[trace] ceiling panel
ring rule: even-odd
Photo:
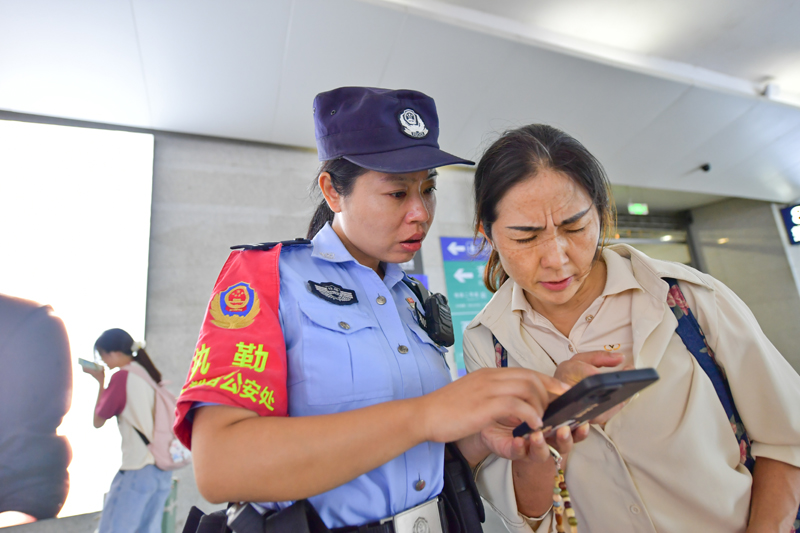
[[[705,160],[695,161],[695,148],[705,143],[757,104],[756,100],[694,87],[687,91],[671,106],[664,111],[646,128],[640,131],[634,139],[612,157],[612,170],[620,183],[669,189],[679,188],[683,179],[702,172],[697,169]],[[720,194],[719,190],[703,189],[697,191]],[[738,194],[732,190],[728,190],[728,194]]]
[[[800,125],[800,110],[762,100],[707,141],[697,146],[690,156],[700,163],[710,162],[716,170],[726,171],[733,170],[745,160],[777,141]]]
[[[800,3],[787,0],[672,0],[668,2],[654,2],[649,0],[499,0],[437,0],[431,3],[456,6],[494,15],[539,31],[549,32],[578,43],[590,43],[602,47],[611,47],[644,56],[662,58],[719,72],[756,83],[770,76],[788,92],[800,95],[800,33],[797,29],[800,22]],[[388,2],[414,2],[410,0],[384,0]]]
[[[749,158],[725,175],[728,188],[742,188],[747,187],[745,194],[736,194],[742,196],[777,201],[789,202],[800,198],[800,127],[797,127],[783,134],[777,139]],[[719,188],[724,187],[724,183],[714,184]]]
[[[269,138],[271,142],[303,146],[315,146],[312,113],[313,98],[317,93],[343,86],[378,86],[394,43],[400,38],[406,15],[398,11],[350,0],[294,0],[292,19],[281,77],[277,113]]]
[[[56,2],[49,0],[1,0],[0,5],[0,108],[12,111],[143,127],[150,127],[145,88],[138,56],[134,22],[129,4],[125,2],[110,2],[103,0],[77,0],[66,2]]]
[[[513,53],[508,56],[485,93],[480,96],[480,106],[458,140],[466,146],[480,146],[484,149],[503,130],[531,123],[546,123],[560,128],[577,138],[603,161],[619,150],[645,128],[665,109],[669,108],[687,89],[685,85],[603,65],[516,43]]]
[[[462,132],[458,140],[460,145],[475,147],[482,153],[495,138],[503,131],[531,123],[545,123],[567,129],[564,123],[564,108],[583,94],[585,83],[577,72],[580,60],[515,43],[512,52],[502,59],[499,70],[484,94],[480,95],[479,104],[467,127]]]
[[[700,186],[722,189],[729,188],[731,180],[735,180],[739,189],[736,195],[775,199],[782,199],[786,193],[780,186],[776,190],[774,180],[762,181],[754,170],[762,165],[750,163],[750,159],[755,157],[757,162],[761,157],[760,153],[771,145],[784,139],[800,126],[800,110],[762,100],[707,141],[698,145],[685,159],[696,167],[704,163],[712,165],[709,173],[695,172],[679,177],[676,183],[680,188],[692,188]]]
[[[142,55],[155,128],[173,131],[256,140],[267,140],[277,104],[279,81],[291,11],[292,0],[272,0],[265,2],[250,0],[174,0],[167,2],[148,0],[133,0],[142,46]]]
[[[488,35],[475,33],[464,28],[447,25],[415,16],[409,16],[406,20],[401,34],[395,43],[384,74],[380,82],[382,86],[392,88],[411,88],[422,91],[435,99],[441,126],[440,147],[467,158],[476,157],[475,146],[458,146],[457,139],[478,107],[493,80],[497,79],[505,59],[515,46],[512,42]]]

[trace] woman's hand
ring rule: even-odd
[[[88,374],[95,378],[101,386],[104,385],[104,371],[103,367],[98,370],[82,367],[83,372]]]
[[[549,437],[545,443],[541,432],[532,433],[529,437],[530,445],[528,454],[523,458],[513,461],[512,465],[513,479],[518,510],[526,516],[535,517],[543,515],[549,508],[552,503],[552,480],[556,473],[555,464],[550,455],[548,444],[558,451],[562,458],[561,467],[566,470],[567,460],[574,444],[583,440],[589,435],[589,425],[585,423],[571,432],[568,426],[560,427],[553,436]]]
[[[513,437],[512,432],[517,425],[510,419],[505,421],[497,421],[480,432],[480,438],[483,444],[491,453],[510,460],[525,460],[537,463],[546,461],[550,456],[549,446],[554,447],[565,460],[571,451],[574,444],[583,440],[588,436],[589,428],[588,424],[583,424],[571,432],[567,426],[558,429],[555,435],[545,439],[541,431],[535,431],[524,437]]]
[[[572,386],[587,377],[600,373],[599,367],[616,367],[624,362],[624,354],[600,351],[578,353],[568,360],[558,364],[554,377]],[[604,427],[607,421],[622,409],[627,401],[605,412],[590,422]],[[627,366],[621,370],[629,370],[635,367]]]
[[[568,390],[567,386],[553,378],[534,371],[520,368],[479,369],[434,392],[418,398],[423,405],[420,413],[426,440],[437,442],[448,442],[477,433],[495,423],[507,429],[515,426],[524,421],[531,427],[540,427],[542,415],[550,400],[550,394],[557,396]]]
[[[572,358],[559,364],[554,375],[554,377],[566,383],[571,387],[586,377],[600,373],[599,368],[604,367],[614,367],[623,363],[624,359],[623,354],[619,353],[599,351],[576,353]]]
[[[586,439],[590,431],[590,427],[588,423],[584,423],[571,431],[567,425],[557,430],[555,435],[547,439],[547,443],[555,449],[562,457],[563,461],[561,466],[566,467],[566,463],[569,455],[574,445]]]
[[[534,428],[541,427],[541,416],[552,398],[565,392],[568,387],[552,377],[530,370],[520,368],[484,369],[473,372],[451,384],[422,398],[429,403],[426,410],[432,415],[426,423],[427,440],[447,442],[469,434],[458,441],[459,448],[473,467],[491,453],[510,459],[526,457],[530,450],[529,440],[512,436],[513,429],[524,421]]]

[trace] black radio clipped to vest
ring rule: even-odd
[[[432,294],[417,280],[407,275],[402,279],[418,298],[424,311],[415,310],[419,324],[426,332],[432,341],[438,345],[448,347],[454,344],[454,334],[451,314],[447,299],[444,295],[437,293]]]

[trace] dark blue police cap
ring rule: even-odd
[[[403,173],[420,171],[453,164],[463,164],[474,165],[474,162],[459,158],[439,149],[438,141],[439,127],[435,104],[433,99],[418,91],[357,87],[344,87],[318,94],[314,101],[315,134],[320,161],[343,158],[364,168],[389,173]]]

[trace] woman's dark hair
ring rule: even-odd
[[[318,184],[319,176],[324,172],[328,172],[331,177],[332,184],[337,193],[342,196],[348,196],[352,192],[356,179],[368,170],[342,158],[322,162],[317,173],[317,176],[311,186],[312,194],[318,190]],[[306,239],[312,239],[327,222],[333,222],[334,214],[323,197],[322,198],[315,211],[310,222]]]
[[[156,383],[160,383],[162,379],[161,374],[150,359],[144,348],[139,348],[136,354],[133,353],[133,347],[134,339],[125,331],[118,328],[113,328],[102,333],[95,343],[94,348],[96,352],[109,352],[118,351],[130,356],[146,370]]]
[[[588,194],[598,211],[600,222],[601,247],[614,225],[615,215],[608,179],[600,162],[578,141],[569,135],[551,126],[540,124],[534,124],[507,131],[487,149],[476,168],[474,183],[475,207],[475,235],[478,235],[481,224],[487,237],[491,238],[492,225],[497,219],[497,205],[512,187],[534,176],[542,169],[551,169],[567,175]],[[491,292],[496,292],[509,277],[502,267],[498,253],[492,249],[484,274],[484,283]]]

